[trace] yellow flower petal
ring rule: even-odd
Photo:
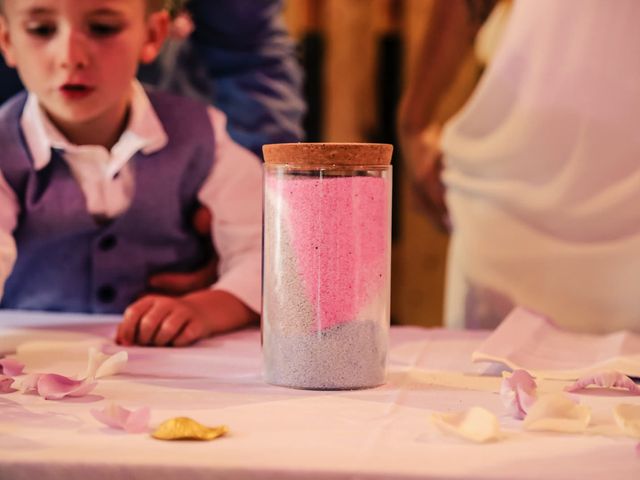
[[[485,409],[480,407],[473,407],[468,410],[460,412],[448,413],[434,412],[431,417],[432,422],[443,432],[453,434],[468,440],[481,443],[499,440],[501,436],[500,427],[497,417],[492,413]]]
[[[614,410],[614,417],[616,422],[619,427],[625,434],[636,438],[640,438],[640,405],[628,404],[618,404]]]
[[[168,420],[159,425],[152,434],[153,437],[160,440],[212,440],[221,436],[228,432],[228,428],[224,425],[213,427],[207,427],[188,417],[177,417]]]
[[[570,433],[579,433],[585,431],[591,419],[591,411],[588,406],[577,404],[566,395],[559,393],[544,395],[537,400],[529,410],[524,420],[523,425],[526,430],[537,431],[550,431]]]

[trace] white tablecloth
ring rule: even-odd
[[[16,392],[0,395],[0,479],[9,479],[193,479],[208,478],[255,479],[321,478],[334,479],[454,478],[459,479],[640,479],[640,457],[635,453],[636,440],[615,434],[610,408],[617,403],[640,403],[640,398],[599,391],[579,397],[594,410],[593,422],[607,435],[567,435],[523,432],[521,422],[507,417],[498,394],[500,377],[479,374],[479,366],[470,364],[470,354],[488,333],[430,330],[412,327],[392,328],[387,384],[376,389],[338,392],[295,390],[267,385],[262,381],[259,331],[246,330],[208,340],[188,349],[130,349],[130,374],[101,379],[96,389],[87,397],[50,401]],[[37,340],[60,342],[75,341],[80,346],[112,336],[118,317],[1,312],[0,317],[0,352],[10,352],[17,344]],[[88,410],[105,406],[110,400],[129,408],[150,406],[152,426],[170,417],[189,416],[207,425],[228,424],[230,435],[211,442],[161,442],[145,434],[130,434],[105,428],[92,417]],[[476,405],[484,407],[497,414],[507,438],[492,444],[473,444],[441,434],[429,421],[432,411],[458,411]],[[566,383],[555,381],[540,384],[542,391],[560,390]],[[52,355],[42,364],[65,369],[58,355]]]

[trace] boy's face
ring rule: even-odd
[[[4,0],[4,16],[0,18],[0,44],[8,64],[15,67],[28,90],[36,94],[45,110],[59,126],[74,126],[93,121],[122,122],[126,114],[131,82],[135,76],[139,62],[150,62],[155,58],[166,35],[168,21],[164,12],[148,14],[146,0]]]

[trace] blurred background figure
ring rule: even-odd
[[[156,77],[148,75],[150,82],[162,88],[207,99],[227,114],[230,135],[237,141],[261,157],[261,146],[266,143],[293,142],[303,139],[302,120],[305,105],[302,99],[302,72],[294,51],[294,44],[290,38],[282,17],[283,2],[279,0],[188,0],[186,10],[174,23],[176,35],[157,65]],[[191,19],[193,34],[188,26]],[[148,72],[143,72],[143,80]]]
[[[447,1],[439,19],[441,28],[428,39],[416,78],[411,82],[401,113],[401,128],[414,173],[432,217],[443,228],[451,227],[445,319],[446,325],[476,328],[494,328],[514,305],[522,305],[542,313],[570,329],[603,333],[625,328],[640,331],[640,300],[635,287],[640,279],[640,220],[637,205],[640,199],[640,141],[636,131],[640,108],[640,34],[636,27],[640,14],[640,2],[621,0],[614,5],[603,0],[516,0],[502,41],[472,97],[444,128],[441,140],[430,96],[449,81],[463,53],[462,39],[474,38],[477,27],[468,15],[470,1]]]

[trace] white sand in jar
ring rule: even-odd
[[[311,389],[355,389],[376,386],[384,383],[387,336],[387,329],[374,321],[354,321],[344,323],[313,334],[285,334],[276,330],[269,330],[269,348],[265,349],[266,375],[267,382],[278,385]]]
[[[277,324],[279,328],[290,333],[299,332],[310,332],[313,328],[315,317],[314,310],[307,297],[300,277],[297,273],[297,265],[294,253],[291,246],[290,237],[286,224],[280,223],[276,233],[272,222],[265,222],[265,239],[264,252],[264,267],[267,274],[264,281],[269,282],[268,288],[264,288],[263,305],[263,322],[269,322]],[[273,206],[269,205],[271,195],[267,195],[265,217],[273,214]]]

